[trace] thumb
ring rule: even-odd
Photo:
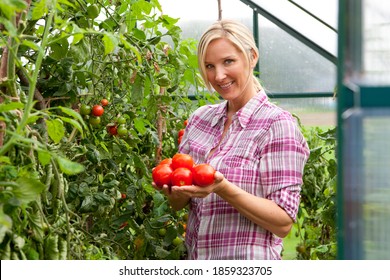
[[[225,178],[223,174],[218,171],[216,171],[214,175],[215,183],[219,183],[220,182]]]

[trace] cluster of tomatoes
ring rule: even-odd
[[[99,127],[101,123],[101,118],[105,111],[104,107],[108,106],[109,102],[106,98],[101,99],[100,104],[96,104],[91,107],[90,105],[86,104],[82,104],[79,111],[81,115],[88,118],[88,122],[94,127]],[[117,136],[123,137],[128,134],[128,130],[126,126],[126,122],[127,122],[125,117],[122,116],[117,119],[115,123],[109,123],[106,127],[109,134],[114,136],[119,135]]]
[[[106,99],[102,99],[100,103],[101,104],[96,104],[91,107],[90,105],[86,104],[82,104],[80,107],[80,114],[84,116],[90,116],[89,119],[89,123],[93,126],[98,126],[101,122],[101,116],[102,116],[104,112],[104,108],[103,107],[107,106],[110,102]]]
[[[214,179],[215,169],[210,165],[205,163],[199,164],[194,164],[194,160],[191,156],[187,154],[177,153],[172,158],[168,158],[161,161],[152,171],[152,175],[153,181],[157,186],[162,187],[163,185],[174,186],[195,185],[203,187],[210,185],[214,183]]]

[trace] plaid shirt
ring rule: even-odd
[[[232,123],[225,137],[221,140],[224,124],[227,118],[226,111],[227,101],[214,105],[206,105],[199,108],[190,117],[186,130],[179,148],[179,152],[190,154],[194,159],[196,163],[208,163],[223,174],[231,182],[251,194],[273,200],[289,214],[291,218],[295,221],[300,201],[300,191],[304,166],[309,155],[309,150],[306,142],[291,114],[269,102],[265,91],[261,91],[233,116]],[[252,222],[217,195],[213,193],[205,198],[192,198],[190,202],[190,211],[187,225],[186,242],[189,259],[281,259],[282,239]],[[207,156],[214,147],[218,147],[212,155]]]

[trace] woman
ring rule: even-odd
[[[251,31],[239,22],[228,20],[222,20],[212,24],[201,37],[198,48],[198,56],[200,72],[209,90],[215,90],[224,100],[221,104],[201,106],[191,115],[179,148],[180,153],[190,154],[196,163],[208,163],[216,169],[215,183],[206,187],[191,186],[171,187],[164,186],[162,190],[166,194],[173,209],[179,210],[189,205],[189,216],[187,224],[186,241],[189,259],[281,259],[282,239],[289,233],[297,215],[304,166],[309,155],[309,150],[307,144],[291,114],[269,102],[265,93],[253,72],[259,56]]]

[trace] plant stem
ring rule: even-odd
[[[36,61],[34,71],[33,71],[29,89],[27,100],[22,118],[19,124],[16,129],[16,134],[21,134],[27,124],[29,117],[33,107],[34,99],[34,94],[41,65],[43,60],[48,39],[47,38],[49,34],[51,25],[55,14],[56,13],[55,9],[51,9],[53,11],[48,14],[42,39],[41,47],[39,50]],[[7,154],[8,150],[12,148],[16,142],[16,136],[12,136],[9,140],[0,150],[0,156]],[[55,7],[57,1],[55,0],[53,2],[53,7]]]

